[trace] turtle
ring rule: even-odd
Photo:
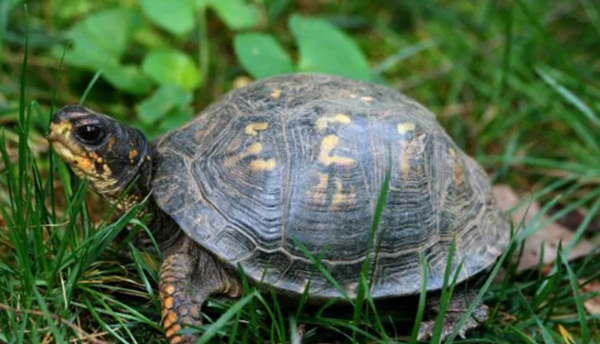
[[[150,142],[141,131],[79,104],[67,105],[54,113],[47,136],[53,148],[78,177],[88,179],[90,188],[123,212],[145,199],[150,231],[160,246],[162,261],[159,274],[159,295],[162,305],[162,325],[171,344],[193,343],[199,335],[179,331],[187,325],[202,325],[202,306],[209,296],[239,297],[243,293],[241,274],[250,283],[293,302],[306,293],[309,302],[318,304],[334,299],[355,298],[365,260],[373,273],[370,295],[375,301],[417,296],[425,283],[428,294],[443,289],[447,261],[459,284],[488,270],[507,247],[510,224],[492,196],[490,181],[482,167],[458,147],[428,109],[410,97],[382,85],[323,74],[299,73],[265,78],[225,94],[188,123]],[[473,298],[473,292],[455,293],[446,315],[444,336],[448,335]],[[461,335],[487,318],[486,306],[481,303],[460,331]],[[419,338],[427,338],[432,328],[432,320],[423,323]],[[423,261],[427,266],[427,279],[422,278]],[[452,243],[454,255],[448,258]]]

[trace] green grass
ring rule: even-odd
[[[282,42],[291,42],[285,30],[286,16],[298,12],[327,18],[349,32],[367,54],[377,77],[428,106],[460,146],[485,166],[495,182],[508,183],[519,190],[535,192],[533,198],[521,201],[525,206],[533,199],[543,202],[542,212],[555,222],[576,209],[588,209],[588,214],[575,231],[577,238],[599,239],[591,227],[600,207],[600,67],[597,60],[600,47],[600,6],[594,0],[548,1],[543,0],[424,2],[414,0],[399,2],[357,1],[342,2],[314,0],[297,2],[265,1],[272,30]],[[54,107],[86,98],[86,104],[115,114],[122,119],[131,119],[129,108],[139,99],[121,94],[93,74],[60,67],[61,61],[47,52],[52,39],[42,28],[60,31],[70,24],[58,17],[51,23],[43,5],[30,3],[28,20],[20,8],[7,12],[9,0],[0,0],[0,269],[0,342],[21,343],[68,342],[77,337],[89,342],[164,343],[160,327],[160,307],[156,293],[158,261],[123,240],[128,225],[134,230],[147,230],[133,212],[113,222],[106,206],[98,206],[97,198],[86,193],[85,184],[72,178],[68,170],[45,146],[42,136]],[[578,343],[599,343],[598,316],[588,314],[582,304],[600,292],[583,292],[581,288],[600,279],[600,262],[594,252],[574,262],[565,260],[574,245],[565,245],[557,262],[518,274],[515,262],[507,258],[492,270],[491,277],[504,268],[504,280],[486,279],[478,296],[493,310],[490,320],[464,340],[454,341],[468,343],[565,343],[566,332]],[[304,325],[306,342],[414,342],[413,327],[414,312],[376,307],[368,295],[368,271],[361,280],[360,296],[346,317],[332,309],[333,302],[317,307],[301,304],[285,310],[272,294],[259,294],[246,285],[246,297],[236,301],[211,299],[206,308],[203,342],[294,342]],[[210,13],[203,13],[199,33],[180,45],[196,55],[208,77],[194,100],[198,110],[229,89],[237,76],[244,74],[231,54],[231,36]],[[515,244],[504,256],[518,255],[523,240],[546,224],[539,215],[527,223],[515,224]],[[450,282],[453,277],[448,272],[444,300],[455,290]],[[418,310],[422,314],[425,302],[422,298]]]

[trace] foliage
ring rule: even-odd
[[[186,95],[201,86],[205,72],[197,63],[192,54],[181,49],[184,42],[199,31],[199,20],[203,21],[207,9],[212,9],[231,30],[243,30],[255,28],[262,23],[258,7],[243,0],[184,0],[172,2],[161,0],[140,0],[138,5],[112,5],[92,12],[83,17],[66,31],[64,36],[73,47],[66,52],[65,62],[75,67],[99,72],[103,78],[118,90],[142,97],[155,97],[156,87],[176,85],[180,88],[168,88],[175,97],[190,100],[179,107],[189,106],[192,99]],[[292,60],[271,34],[259,33],[240,33],[235,38],[235,51],[242,64],[253,77],[258,78],[297,71],[324,72],[365,80],[371,79],[368,62],[356,44],[340,30],[325,20],[295,15],[289,18],[289,26],[298,44],[300,56],[298,66],[294,67]],[[139,125],[152,135],[161,133],[178,125],[182,122],[168,117],[169,111],[159,111],[151,115],[138,112]],[[57,58],[63,54],[64,44],[54,46],[54,53]],[[152,103],[152,99],[144,99],[136,109],[149,109],[142,104]],[[199,50],[207,49],[207,42],[200,42]],[[158,121],[162,124],[158,127],[148,126]]]

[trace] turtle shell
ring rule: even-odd
[[[488,178],[480,166],[459,149],[428,110],[403,94],[381,86],[330,76],[311,74],[296,74],[265,79],[228,93],[188,124],[159,138],[155,145],[156,169],[152,184],[155,201],[194,241],[234,268],[241,266],[249,279],[291,294],[303,293],[308,288],[311,297],[328,298],[355,294],[366,257],[374,274],[371,295],[378,298],[415,294],[421,290],[423,256],[428,266],[427,290],[441,289],[450,245],[455,240],[452,269],[460,268],[458,280],[462,281],[490,266],[507,245],[509,224],[495,203]],[[374,226],[374,214],[379,202],[385,202],[378,226]],[[337,287],[315,265],[316,260],[337,282]]]

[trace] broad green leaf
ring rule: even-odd
[[[135,94],[144,94],[150,91],[153,84],[151,80],[141,72],[141,70],[136,66],[129,65],[125,66],[116,66],[108,67],[104,69],[103,77],[119,90]]]
[[[143,24],[143,19],[136,11],[126,8],[118,7],[94,13],[78,23],[67,32],[67,37],[73,41],[74,49],[73,54],[69,53],[67,56],[67,61],[72,61],[74,57],[68,58],[70,54],[77,56],[76,60],[78,65],[84,65],[89,68],[99,69],[106,61],[115,61],[119,59],[126,50],[133,34]]]
[[[9,11],[19,3],[22,1],[20,0],[8,0],[7,3],[7,8]]]
[[[50,6],[52,11],[52,17],[55,22],[59,19],[60,20],[71,20],[78,17],[82,17],[91,13],[97,9],[101,7],[107,8],[103,3],[99,1],[79,0],[53,0],[50,2],[48,2],[46,6]]]
[[[176,84],[187,90],[191,90],[199,86],[201,79],[201,75],[199,70],[196,66],[191,58],[182,52],[175,50],[161,50],[150,52],[143,61],[142,68],[143,72],[161,85]]]
[[[254,78],[262,78],[274,75],[294,72],[295,68],[289,56],[285,51],[271,35],[254,33],[238,34],[234,41],[234,46],[235,52],[242,65]]]
[[[66,64],[80,68],[96,70],[109,66],[117,66],[119,58],[113,56],[102,54],[89,54],[88,50],[78,45],[66,52],[65,59]],[[56,46],[52,48],[52,53],[55,57],[60,58],[64,52],[65,46]]]
[[[140,5],[145,15],[157,25],[175,35],[183,35],[189,33],[195,27],[195,5],[194,0],[178,0],[174,1],[170,0],[140,0]]]
[[[361,80],[371,80],[371,71],[368,62],[366,58],[357,45],[357,44],[336,27],[324,20],[294,15],[289,19],[289,27],[298,44],[300,56],[299,69],[308,72],[320,72],[338,75]]]
[[[257,8],[249,3],[245,0],[205,0],[211,8],[213,8],[226,25],[231,29],[236,30],[251,28],[257,25],[259,21],[259,14]]]
[[[189,107],[178,107],[168,112],[160,123],[159,128],[160,132],[165,132],[177,128],[191,120],[194,117]]]
[[[161,87],[153,94],[138,104],[136,108],[139,119],[146,125],[152,124],[165,117],[171,110],[188,105],[192,99],[191,93],[175,85],[167,85]]]
[[[203,9],[207,7],[208,7],[210,0],[195,0],[196,5],[197,9]]]

